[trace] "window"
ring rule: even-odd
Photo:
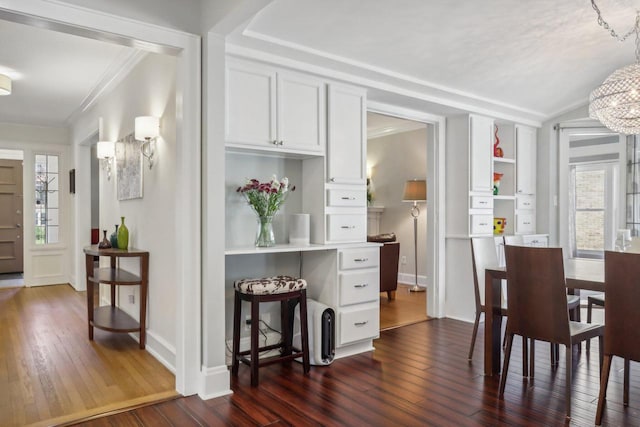
[[[58,155],[51,155],[37,154],[35,157],[35,244],[45,244],[58,243],[59,239],[59,226],[60,222],[59,213],[59,171],[58,167],[59,159]]]
[[[612,198],[615,193],[615,178],[617,165],[613,163],[593,163],[570,165],[570,244],[572,257],[583,258],[604,258],[604,250],[612,247],[615,218],[614,204]]]

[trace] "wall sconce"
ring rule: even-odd
[[[160,136],[159,129],[159,118],[151,116],[141,116],[135,118],[135,140],[144,141],[141,147],[141,154],[148,159],[149,165],[149,169],[151,169],[153,165],[153,159],[155,151],[155,139]]]
[[[9,95],[12,93],[12,82],[11,78],[6,75],[2,74],[0,74],[0,96],[4,96]]]
[[[115,143],[110,141],[99,141],[96,146],[97,150],[97,158],[102,161],[104,167],[107,172],[107,179],[110,180],[111,174],[111,165],[112,161],[115,156]]]

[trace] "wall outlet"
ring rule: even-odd
[[[128,294],[128,300],[130,304],[134,304],[135,302],[135,296],[134,294],[130,294],[129,296]]]
[[[244,330],[246,331],[250,331],[251,323],[251,317],[250,315],[246,315],[244,325]]]
[[[401,264],[407,264],[407,260],[406,256],[402,256],[401,259]]]

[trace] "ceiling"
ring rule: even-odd
[[[446,114],[462,110],[496,113],[496,117],[517,117],[538,123],[588,103],[589,92],[598,85],[614,70],[635,60],[633,37],[624,43],[617,42],[599,26],[589,0],[486,0],[482,1],[420,0],[273,0],[269,5],[227,39],[231,47],[240,46],[291,58],[387,84],[388,88],[402,88],[412,95],[423,94],[414,107],[427,106],[430,112]],[[141,52],[136,49],[48,30],[0,20],[0,71],[14,78],[13,95],[0,98],[0,122],[23,123],[66,127],[76,114],[86,108],[132,57]],[[605,18],[620,34],[626,32],[633,24],[640,0],[596,0]],[[378,90],[370,90],[371,99],[387,102],[393,102],[394,89]]]
[[[11,96],[0,96],[0,122],[60,127],[67,126],[70,119],[82,109],[87,107],[98,93],[105,87],[131,58],[139,52],[135,49],[68,34],[6,21],[0,19],[0,73],[10,76],[13,80],[13,87]]]
[[[371,112],[367,112],[367,138],[370,139],[382,137],[404,132],[407,132],[419,129],[426,129],[426,124],[419,122],[395,117]]]
[[[634,36],[624,43],[617,42],[597,24],[596,15],[589,0],[487,0],[483,1],[419,0],[322,0],[275,0],[240,31],[230,38],[232,43],[260,49],[273,48],[273,52],[298,52],[301,58],[321,58],[362,70],[374,71],[403,81],[412,88],[460,99],[475,105],[487,104],[542,121],[587,103],[589,93],[617,68],[634,62]],[[640,9],[640,0],[597,0],[605,19],[622,34],[634,25],[636,9]]]

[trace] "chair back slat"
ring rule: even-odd
[[[508,318],[507,331],[530,338],[562,344],[570,344],[569,316],[567,305],[562,252],[562,248],[538,248],[506,245],[505,250],[507,269],[507,285],[508,293],[507,314]]]
[[[605,328],[604,353],[630,359],[636,361],[640,361],[640,253],[626,253],[605,251],[605,290],[606,294],[605,311]]]
[[[480,305],[484,305],[485,275],[485,269],[488,267],[494,267],[498,266],[498,258],[496,248],[495,239],[492,237],[473,237],[471,240],[472,258],[473,264],[474,288],[476,301],[476,308]]]

